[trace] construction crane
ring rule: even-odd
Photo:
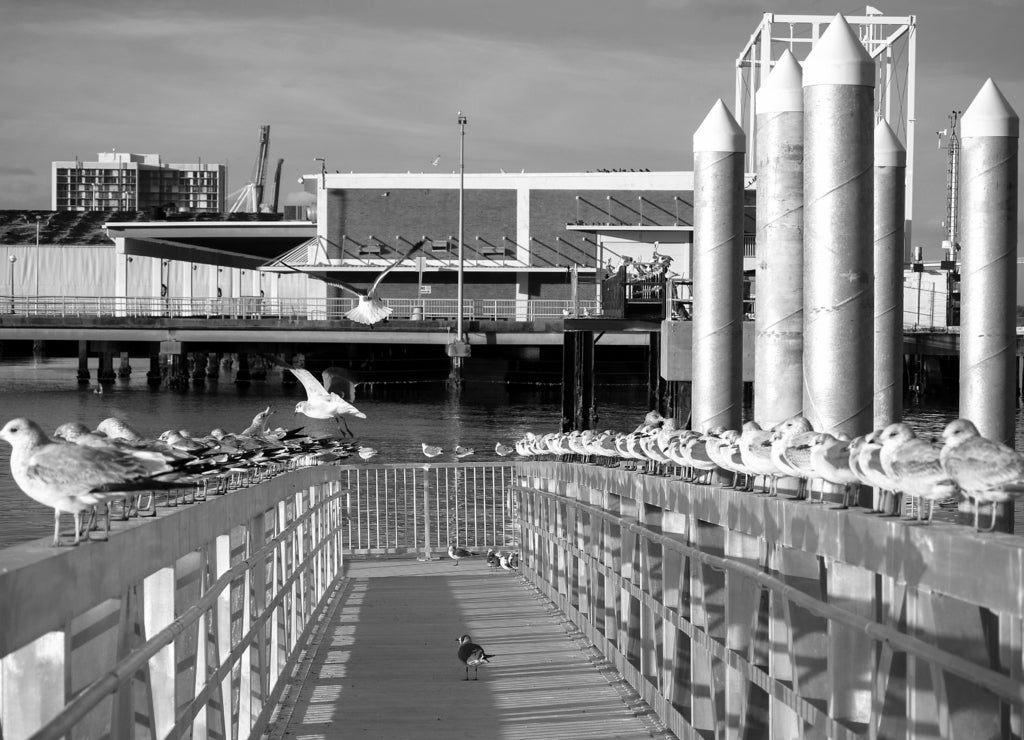
[[[959,183],[960,149],[959,125],[960,111],[953,110],[949,116],[949,127],[936,132],[940,150],[946,144],[947,154],[945,222],[946,237],[941,244],[946,256],[939,265],[947,273],[947,325],[959,324],[959,279],[958,258],[960,250],[959,237]]]
[[[259,152],[250,182],[230,195],[236,198],[229,210],[230,213],[245,212],[259,212],[262,204],[267,161],[269,149],[270,125],[260,125]]]
[[[277,161],[273,182],[273,191],[272,202],[270,210],[271,213],[276,213],[278,208],[280,184],[280,180],[284,159],[280,157]]]

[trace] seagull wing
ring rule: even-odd
[[[358,297],[364,297],[365,293],[359,289],[348,283],[338,280],[324,277],[316,274],[303,271],[287,263],[281,263],[294,272],[311,277],[334,287],[338,287],[351,293]]]
[[[367,295],[373,295],[381,282],[390,271],[417,252],[422,249],[426,242],[425,238],[415,243],[410,251],[394,259],[384,270],[380,272],[367,292]]]
[[[307,370],[303,368],[298,368],[290,367],[288,368],[296,377],[305,389],[309,400],[326,399],[329,395],[327,391],[319,381]]]

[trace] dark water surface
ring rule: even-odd
[[[302,427],[311,434],[335,433],[334,422],[314,420],[292,413],[296,402],[306,397],[300,385],[283,385],[279,369],[272,370],[265,381],[255,381],[246,389],[235,385],[233,370],[222,369],[220,377],[188,390],[151,389],[145,380],[148,359],[132,360],[133,377],[118,380],[101,394],[77,383],[75,357],[46,360],[0,361],[0,424],[21,415],[38,422],[49,435],[63,421],[80,421],[93,428],[106,417],[118,416],[146,435],[156,436],[166,429],[187,429],[200,437],[218,426],[232,433],[246,428],[254,415],[270,404],[277,412],[271,419],[271,427]],[[349,422],[358,442],[380,450],[371,463],[422,462],[421,442],[440,445],[446,449],[445,460],[453,459],[451,451],[457,443],[477,450],[471,461],[495,460],[494,443],[510,443],[528,431],[543,433],[558,430],[561,413],[558,387],[512,388],[503,384],[473,381],[454,394],[440,384],[404,385],[357,392],[356,405],[369,418]],[[0,441],[0,547],[52,535],[53,512],[22,494],[9,475],[10,446]],[[598,427],[619,430],[634,429],[646,412],[646,388],[641,384],[597,387]],[[937,434],[956,414],[956,407],[910,406],[905,417],[920,433]],[[1019,413],[1017,440],[1024,439]]]

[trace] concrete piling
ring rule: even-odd
[[[692,344],[693,382],[692,428],[702,432],[719,425],[735,429],[742,424],[742,332],[743,186],[745,139],[743,131],[722,101],[718,100],[693,136],[694,163],[693,334]]]
[[[1016,285],[1019,118],[994,82],[988,79],[962,117],[961,178],[961,228],[962,262],[961,283],[960,416],[972,419],[983,436],[1013,446],[1016,392],[1015,365],[1016,344],[1015,323]]]
[[[874,129],[874,361],[873,427],[877,429],[902,420],[903,309],[903,262],[905,235],[905,185],[906,151],[887,122],[881,120]]]
[[[844,18],[838,14],[803,63],[804,123],[804,412],[815,429],[832,432],[842,431],[854,436],[870,431],[872,421],[873,369],[873,125],[874,63]]]
[[[786,50],[756,95],[757,123],[757,158],[756,263],[757,309],[755,313],[754,419],[765,429],[803,411],[802,357],[803,353],[803,123],[802,71],[795,57]]]

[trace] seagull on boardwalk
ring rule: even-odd
[[[346,318],[365,325],[373,325],[389,317],[393,310],[377,297],[377,289],[388,273],[404,261],[423,248],[427,240],[422,238],[406,253],[400,255],[390,262],[376,277],[368,289],[363,290],[345,282],[331,278],[322,277],[314,273],[302,273],[320,280],[332,286],[340,288],[358,297],[358,305],[346,314]],[[291,267],[295,272],[304,272],[296,268]]]
[[[990,524],[985,531],[992,531],[996,523],[996,504],[1024,494],[1024,457],[1008,446],[981,436],[977,428],[970,420],[960,418],[950,422],[942,433],[944,445],[940,454],[941,465],[946,474],[954,480],[964,494],[972,499],[975,505],[974,518],[975,528],[980,530],[979,515],[981,504],[988,503],[992,505],[992,516]]]
[[[36,423],[26,418],[17,418],[8,422],[0,431],[0,437],[13,447],[10,461],[12,477],[23,492],[38,502],[54,509],[54,546],[60,546],[59,521],[61,512],[73,514],[75,522],[75,546],[81,541],[81,513],[111,499],[122,499],[128,490],[152,489],[168,482],[167,476],[175,472],[175,461],[152,451],[140,451],[93,447],[51,441]]]
[[[367,461],[378,454],[378,450],[374,448],[366,446],[360,446],[357,451],[359,456],[362,460]]]
[[[501,442],[497,442],[494,449],[495,453],[500,457],[504,457],[509,455],[515,451],[514,448],[503,444]]]
[[[308,370],[301,368],[288,367],[305,388],[307,395],[307,400],[296,403],[295,412],[315,419],[334,419],[345,431],[350,436],[354,436],[348,427],[344,417],[349,416],[365,419],[365,414],[336,394],[329,392]]]
[[[465,665],[466,671],[466,677],[464,680],[469,680],[468,673],[468,667],[474,667],[474,680],[477,680],[477,674],[478,668],[481,664],[489,662],[489,659],[495,657],[494,655],[485,653],[484,649],[479,645],[472,642],[470,635],[466,634],[455,640],[459,643],[458,654],[459,660]]]
[[[474,553],[464,548],[458,547],[453,543],[450,543],[448,549],[448,554],[450,558],[454,560],[454,565],[457,566],[462,558],[474,556]]]
[[[462,458],[470,456],[476,453],[473,448],[469,448],[457,445],[454,451],[457,458]]]
[[[434,446],[425,444],[427,443],[422,443],[422,450],[425,456],[429,458],[433,458],[438,456],[442,454],[444,450],[439,446]]]
[[[486,561],[491,571],[499,567],[501,554],[495,552],[493,548],[489,548],[486,557]]]

